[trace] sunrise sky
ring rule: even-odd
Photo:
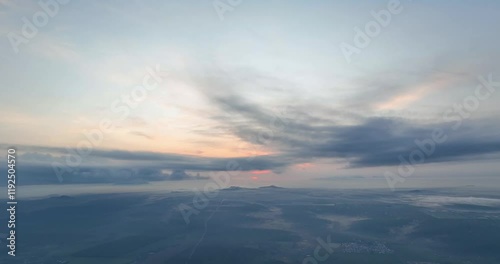
[[[444,177],[449,184],[480,184],[499,176],[500,141],[498,113],[500,109],[500,38],[496,30],[500,24],[499,1],[455,1],[452,7],[444,1],[261,1],[72,1],[56,3],[57,9],[41,24],[36,12],[48,12],[36,1],[18,1],[0,0],[0,31],[3,36],[0,45],[0,142],[3,150],[11,145],[19,150],[19,169],[25,184],[146,183],[163,181],[206,180],[216,173],[229,170],[228,163],[235,160],[241,173],[234,175],[234,184],[285,185],[290,182],[306,182],[319,187],[332,179],[353,180],[362,185],[363,180],[374,180],[386,187],[387,171],[397,174],[401,159],[410,160],[418,147],[415,142],[433,138],[433,131],[438,130],[447,139],[435,144],[435,150],[415,166],[415,172],[401,184],[428,177],[422,184],[431,186]],[[356,47],[356,36],[369,22],[378,23],[380,31],[368,36],[369,44]],[[375,16],[389,12],[390,18],[382,26]],[[345,45],[356,48],[355,53],[346,56]]]

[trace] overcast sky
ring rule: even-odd
[[[361,187],[363,180],[380,179],[381,185],[400,185],[424,176],[430,179],[423,184],[431,187],[439,176],[454,179],[485,184],[500,177],[500,120],[498,114],[500,107],[500,38],[498,34],[500,1],[274,1],[68,1],[54,2],[46,8],[35,1],[0,0],[0,31],[3,36],[0,45],[0,142],[3,149],[14,145],[19,151],[19,171],[24,172],[26,184],[67,183],[141,183],[168,180],[205,180],[219,172],[234,171],[234,182],[258,185],[303,181],[318,186],[332,178],[357,180]]]

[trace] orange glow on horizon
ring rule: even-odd
[[[315,166],[311,163],[300,163],[302,164],[297,164],[296,167],[298,167],[300,169],[305,169],[310,168]]]

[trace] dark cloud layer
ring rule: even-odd
[[[410,153],[418,148],[414,141],[430,140],[434,130],[439,129],[447,138],[444,142],[435,144],[435,151],[430,155],[426,155],[424,162],[430,163],[465,160],[471,161],[489,158],[498,158],[500,151],[500,139],[495,124],[490,120],[477,120],[462,124],[461,128],[455,132],[452,128],[454,123],[438,123],[424,124],[398,118],[367,118],[355,124],[342,125],[321,117],[308,118],[308,114],[299,115],[299,118],[278,117],[280,125],[268,126],[276,117],[254,105],[245,104],[237,100],[220,100],[226,111],[237,112],[239,116],[238,123],[230,119],[224,119],[227,125],[235,135],[254,144],[261,144],[274,150],[278,154],[252,157],[222,158],[212,158],[163,153],[94,149],[90,155],[83,157],[82,163],[77,166],[70,166],[71,171],[63,174],[63,183],[106,183],[133,184],[154,181],[203,179],[204,177],[191,175],[201,172],[236,170],[248,171],[255,170],[271,170],[279,173],[292,164],[313,161],[319,159],[342,159],[348,162],[350,167],[370,167],[400,165],[400,157],[408,161]],[[31,146],[18,146],[18,150],[21,154],[18,159],[20,179],[20,184],[42,184],[59,183],[52,165],[55,161],[65,167],[70,156],[67,149]],[[172,173],[165,173],[166,169]]]
[[[280,154],[278,158],[292,162],[309,161],[319,158],[339,158],[348,161],[350,167],[366,167],[400,165],[399,155],[408,160],[411,152],[419,148],[415,142],[432,138],[433,130],[441,131],[447,137],[444,142],[436,143],[435,151],[425,157],[425,163],[452,161],[465,159],[471,161],[483,159],[488,155],[496,155],[500,153],[500,143],[499,122],[494,116],[489,119],[464,119],[460,121],[460,126],[457,130],[458,123],[456,119],[451,121],[435,120],[433,122],[392,117],[372,117],[368,114],[363,115],[340,108],[311,105],[302,100],[293,102],[284,108],[272,109],[251,101],[248,96],[244,96],[238,91],[239,81],[227,73],[197,79],[197,84],[214,105],[220,109],[221,113],[212,117],[220,123],[225,124],[227,130],[242,139],[251,143],[264,145]],[[217,87],[217,93],[212,92],[214,87]]]
[[[297,114],[294,110],[290,110],[291,116],[280,117],[283,126],[277,129],[269,125],[276,116],[268,114],[257,106],[241,108],[241,100],[220,100],[224,109],[237,113],[245,117],[245,122],[235,122],[227,121],[233,132],[242,139],[247,140],[253,135],[266,134],[273,134],[269,139],[252,141],[252,143],[268,144],[285,156],[300,159],[313,160],[317,158],[337,158],[346,159],[352,167],[365,167],[399,165],[401,156],[408,161],[411,152],[420,149],[415,142],[432,140],[433,131],[439,131],[447,138],[442,142],[434,142],[435,147],[433,153],[425,156],[425,163],[441,162],[465,159],[470,160],[482,159],[483,155],[496,154],[500,153],[500,134],[494,120],[464,120],[459,129],[453,129],[455,122],[440,122],[426,123],[398,118],[379,117],[363,118],[358,118],[355,124],[349,125],[342,124],[324,117],[310,117],[310,113]],[[314,114],[314,106],[309,111]]]
[[[433,131],[440,131],[447,138],[442,142],[436,143],[431,154],[426,154],[423,162],[430,163],[457,161],[474,161],[493,158],[497,159],[500,155],[500,125],[497,118],[483,119],[464,119],[457,130],[458,120],[447,122],[437,120],[424,122],[416,119],[411,120],[400,117],[373,117],[340,108],[319,106],[301,101],[291,102],[284,107],[270,107],[252,102],[250,97],[239,94],[237,87],[242,80],[226,74],[212,74],[192,80],[217,110],[211,118],[217,121],[217,131],[226,131],[249,143],[262,146],[273,151],[274,155],[264,155],[252,157],[214,158],[164,153],[95,149],[90,154],[83,157],[81,163],[71,167],[70,177],[63,177],[65,183],[140,183],[154,181],[204,179],[197,173],[232,170],[250,171],[255,170],[271,170],[279,174],[291,165],[306,162],[313,162],[318,159],[343,160],[347,162],[349,167],[371,167],[400,165],[401,159],[409,161],[412,152],[419,149],[415,142],[432,139]],[[66,148],[34,146],[18,146],[19,151],[23,154],[19,157],[20,171],[23,175],[21,182],[27,184],[58,183],[52,166],[55,162],[66,166],[72,155]],[[259,75],[251,78],[243,78],[245,82],[258,82]],[[219,136],[212,131],[195,131],[205,135]],[[147,136],[136,132],[136,136]],[[280,90],[271,89],[274,94]],[[8,147],[0,144],[0,149]]]
[[[78,155],[76,151],[70,151],[66,149],[40,146],[22,146],[17,146],[18,156],[18,165],[21,184],[46,184],[61,183],[65,184],[76,183],[107,183],[130,184],[142,183],[154,181],[163,181],[194,180],[207,179],[203,174],[213,171],[239,170],[243,171],[260,170],[273,170],[277,171],[289,165],[292,161],[286,158],[275,156],[266,156],[223,158],[211,158],[161,153],[94,149],[89,155],[83,156]],[[71,162],[75,160],[81,158],[81,162],[77,164]],[[0,145],[0,149],[5,149],[7,145]],[[60,171],[61,178],[57,176]]]

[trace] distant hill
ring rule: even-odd
[[[276,186],[274,185],[269,185],[271,186],[267,186],[259,187],[259,189],[284,189],[286,188]]]
[[[248,188],[245,188],[237,186],[231,186],[229,187],[221,190],[226,191],[236,191],[241,190],[245,190]]]

